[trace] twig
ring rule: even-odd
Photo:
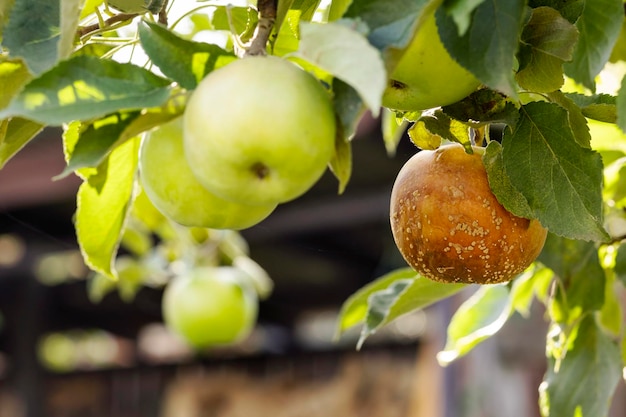
[[[266,46],[270,36],[276,18],[277,10],[277,0],[258,0],[257,5],[259,16],[259,20],[248,49],[245,54],[246,56],[263,55],[267,55]]]
[[[137,13],[120,13],[109,18],[104,21],[104,25],[102,26],[98,23],[79,28],[77,32],[80,38],[91,33],[110,26],[116,23],[134,19],[136,17],[140,15]]]

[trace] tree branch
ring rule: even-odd
[[[276,18],[277,10],[277,0],[258,0],[257,5],[259,16],[259,20],[249,47],[244,55],[247,56],[262,55],[266,55],[266,47]]]
[[[140,15],[137,13],[121,13],[111,17],[104,21],[104,27],[100,27],[100,24],[98,23],[79,28],[77,32],[80,38],[84,36],[96,31],[110,26],[117,23],[133,19]]]

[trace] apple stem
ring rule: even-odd
[[[266,46],[273,28],[277,13],[277,0],[258,0],[257,5],[259,20],[249,47],[243,56],[250,56],[267,55]]]

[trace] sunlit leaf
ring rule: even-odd
[[[0,110],[9,104],[11,100],[19,91],[32,77],[22,60],[5,60],[0,57],[0,85],[3,87],[0,90]]]
[[[414,279],[418,276],[415,271],[409,268],[405,268],[393,271],[378,278],[360,289],[352,295],[343,303],[341,311],[338,318],[336,334],[338,337],[348,329],[363,322],[367,314],[368,306],[368,299],[370,295],[377,291],[385,289],[396,281],[406,279]]]
[[[6,120],[0,121],[0,169],[31,140],[44,128],[41,124],[20,118],[13,118]]]
[[[378,115],[381,106],[382,94],[386,86],[386,74],[384,64],[380,54],[359,32],[344,24],[334,23],[323,24],[309,23],[301,23],[301,40],[297,54],[304,59],[327,71],[355,89],[366,104],[374,116]]]
[[[443,350],[436,355],[440,364],[446,365],[471,351],[475,346],[497,333],[504,325],[514,311],[512,305],[508,287],[504,285],[490,285],[481,287],[457,309],[448,326],[446,344]]]
[[[114,262],[122,235],[123,227],[130,204],[134,186],[138,155],[139,140],[135,139],[118,146],[99,167],[96,172],[87,178],[80,187],[77,196],[77,207],[75,225],[78,242],[86,264],[93,270],[112,279],[117,279],[117,273],[114,266]]]
[[[199,81],[212,71],[229,63],[236,59],[233,53],[225,50],[216,45],[185,40],[159,24],[146,22],[139,25],[139,34],[142,46],[152,61],[164,74],[180,84],[183,88],[194,89]]]
[[[138,66],[87,56],[76,56],[60,63],[54,68],[29,82],[12,101],[9,106],[0,112],[0,118],[19,116],[46,124],[57,125],[75,120],[86,120],[102,116],[123,109],[129,110],[158,106],[164,103],[169,95],[169,82]]]
[[[130,113],[116,113],[95,121],[82,130],[70,156],[65,169],[55,178],[60,179],[65,177],[78,169],[89,167],[95,168],[103,161],[117,143],[121,134],[130,123],[139,116],[139,112],[134,112]]]

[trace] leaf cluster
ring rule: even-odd
[[[380,117],[385,148],[391,156],[405,133],[420,149],[432,149],[447,141],[462,143],[470,153],[474,144],[487,146],[483,157],[492,189],[502,205],[517,216],[538,219],[551,233],[538,262],[508,285],[477,288],[432,282],[405,268],[389,272],[346,299],[338,320],[338,336],[355,325],[362,325],[361,345],[369,335],[401,315],[449,297],[467,297],[449,324],[447,344],[438,358],[443,365],[462,356],[503,327],[513,314],[528,315],[533,299],[545,306],[551,329],[545,340],[549,369],[541,388],[543,416],[605,416],[626,353],[621,301],[626,283],[626,181],[626,87],[626,27],[622,0],[334,0],[327,4],[316,0],[278,0],[265,52],[291,60],[316,76],[332,95],[339,131],[330,168],[338,180],[340,193],[348,186],[352,170],[351,141],[365,112]],[[164,285],[176,260],[193,266],[205,258],[215,263],[237,263],[250,270],[261,293],[269,293],[268,278],[254,266],[237,234],[181,228],[164,219],[141,193],[137,177],[137,153],[141,135],[184,113],[188,96],[205,76],[244,55],[257,34],[263,17],[254,6],[227,6],[218,1],[144,0],[60,0],[56,1],[16,0],[0,4],[0,169],[46,126],[62,126],[67,166],[57,180],[74,173],[84,180],[77,194],[76,233],[85,261],[96,274],[90,290],[95,301],[116,286],[129,300],[141,285]],[[459,102],[438,108],[402,113],[380,108],[388,74],[398,62],[397,52],[409,43],[425,11],[435,6],[439,36],[449,54],[481,82],[482,87]],[[581,391],[574,384],[587,377],[598,389]]]

